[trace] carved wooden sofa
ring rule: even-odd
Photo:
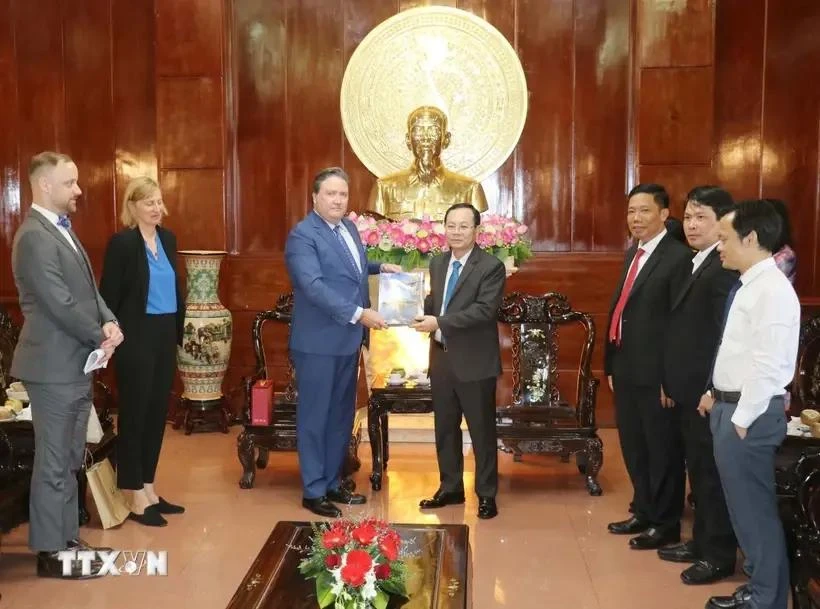
[[[31,421],[13,421],[0,423],[0,534],[6,532],[28,520],[29,489],[34,457],[34,431]],[[94,403],[104,434],[99,444],[88,444],[87,448],[94,463],[109,457],[114,461],[113,451],[116,443],[116,436],[111,415],[114,405],[111,393],[105,384],[96,379],[94,389]],[[5,390],[14,379],[8,373],[19,334],[19,329],[4,310],[0,307],[0,404],[6,400]],[[87,524],[90,518],[86,506],[87,482],[85,474],[83,470],[78,474],[79,520],[81,525]]]
[[[245,397],[242,419],[244,429],[237,438],[238,457],[243,469],[239,484],[242,489],[253,488],[257,468],[264,469],[267,465],[270,451],[296,451],[296,414],[298,402],[294,369],[289,357],[286,385],[284,391],[274,393],[274,406],[270,424],[266,426],[252,425],[250,416],[251,390],[256,381],[269,378],[262,336],[262,330],[265,323],[272,320],[289,326],[293,304],[292,292],[279,296],[275,309],[257,313],[252,328],[252,339],[256,362],[256,370],[254,374],[244,379]],[[359,409],[356,415],[348,453],[342,472],[343,486],[351,490],[356,486],[349,477],[360,468],[358,453],[363,421],[365,417],[364,409]]]
[[[596,497],[603,492],[597,478],[603,463],[603,444],[597,433],[595,414],[598,380],[591,374],[591,361],[595,337],[595,326],[591,315],[572,310],[566,296],[552,292],[538,297],[515,292],[504,297],[498,320],[510,326],[512,337],[513,378],[512,403],[498,407],[496,412],[498,440],[501,450],[512,453],[515,461],[521,461],[523,453],[556,454],[566,463],[575,454],[578,469],[585,479],[588,492]],[[559,354],[558,330],[561,325],[580,324],[583,332],[576,389],[572,403],[562,398],[558,387]]]

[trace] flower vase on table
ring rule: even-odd
[[[218,296],[219,270],[227,252],[221,251],[188,250],[179,252],[185,261],[187,276],[187,295],[182,346],[178,348],[178,367],[184,388],[181,400],[184,422],[175,424],[176,428],[184,424],[186,433],[190,433],[196,420],[203,421],[215,413],[221,430],[227,433],[227,414],[224,407],[222,385],[230,356],[232,337],[232,320],[230,312],[221,303]]]
[[[367,519],[359,522],[348,520],[337,520],[330,523],[314,524],[309,555],[298,566],[303,576],[316,580],[316,597],[320,608],[331,607],[335,609],[386,609],[392,597],[407,597],[405,563],[400,558],[402,542],[398,532],[382,520]]]

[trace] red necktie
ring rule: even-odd
[[[645,252],[642,248],[638,248],[632,262],[618,300],[614,309],[611,320],[608,337],[609,341],[620,345],[621,339],[621,322],[622,314],[638,273],[640,259]]]

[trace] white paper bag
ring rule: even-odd
[[[88,418],[86,442],[88,443],[95,444],[99,443],[103,437],[103,432],[96,410],[92,404]]]

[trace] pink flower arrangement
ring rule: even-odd
[[[381,220],[351,212],[348,217],[356,226],[367,251],[368,257],[371,261],[397,263],[406,268],[414,268],[427,265],[432,256],[448,249],[443,222],[431,220],[428,216],[421,219],[405,219],[397,221]],[[526,226],[512,219],[492,214],[483,214],[476,238],[477,245],[503,260],[510,257],[519,263],[532,255]]]

